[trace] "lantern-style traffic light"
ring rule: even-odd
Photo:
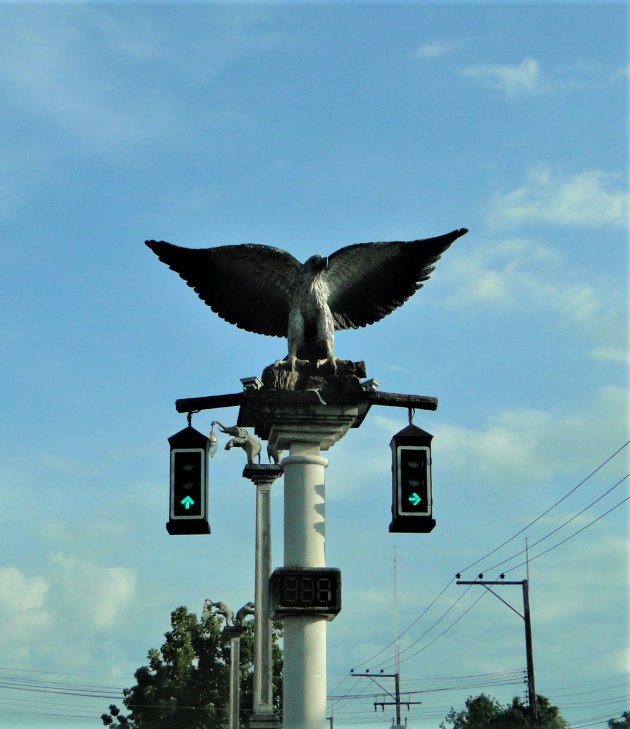
[[[434,528],[436,523],[432,516],[431,449],[432,435],[411,424],[392,437],[390,444],[392,451],[392,521],[389,527],[390,532],[428,533]]]
[[[169,534],[207,534],[211,531],[208,522],[207,504],[208,488],[208,458],[210,450],[210,440],[190,425],[168,439],[171,447],[170,464],[170,499],[169,520],[166,527]]]

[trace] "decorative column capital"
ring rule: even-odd
[[[240,638],[245,631],[246,627],[242,625],[226,625],[222,631],[222,636],[228,639]]]
[[[282,475],[283,469],[281,465],[275,464],[248,464],[243,471],[243,477],[249,479],[258,487],[270,486]]]

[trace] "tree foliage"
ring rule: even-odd
[[[477,698],[469,697],[465,703],[466,708],[459,712],[452,708],[440,725],[440,729],[447,729],[445,722],[452,725],[453,729],[534,729],[533,717],[529,707],[525,705],[519,697],[514,697],[511,704],[503,706],[493,698],[481,693]],[[557,707],[551,705],[546,697],[537,694],[538,724],[538,729],[568,729],[568,724],[561,716]]]
[[[221,636],[222,622],[218,616],[210,615],[199,618],[183,606],[171,612],[171,630],[165,633],[165,641],[160,649],[151,649],[148,653],[148,664],[139,668],[135,673],[136,685],[124,691],[127,715],[123,716],[115,706],[110,706],[110,714],[101,715],[103,723],[112,727],[127,726],[131,729],[227,729],[229,714],[229,673],[230,643]],[[248,621],[240,642],[240,654],[241,726],[246,726],[251,712],[253,696],[253,658],[254,638],[253,621]],[[274,710],[280,716],[281,694],[282,655],[278,642],[279,630],[274,626],[273,637],[273,656]]]
[[[611,719],[607,722],[609,729],[630,729],[630,711],[624,711],[620,719]]]

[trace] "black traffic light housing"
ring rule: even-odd
[[[190,534],[209,534],[211,530],[208,521],[208,463],[210,447],[210,440],[190,425],[168,439],[170,446],[170,483],[169,520],[165,526],[170,535]]]
[[[432,516],[431,445],[433,435],[411,424],[393,436],[390,445],[392,452],[392,520],[388,532],[419,533],[428,533],[435,527],[436,523]]]

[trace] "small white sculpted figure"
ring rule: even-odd
[[[249,601],[238,610],[236,615],[235,622],[240,625],[244,622],[245,618],[249,615],[255,615],[255,606],[253,602]]]
[[[268,444],[267,449],[267,453],[269,462],[277,465],[279,464],[282,456],[282,451],[278,449],[270,444]]]
[[[227,606],[224,602],[214,602],[210,600],[207,600],[206,603],[214,607],[216,613],[224,616],[226,623],[226,625],[230,626],[234,624],[234,614],[232,609]]]
[[[223,433],[233,436],[226,444],[225,450],[229,450],[234,447],[241,447],[246,453],[249,466],[253,464],[255,458],[259,464],[260,462],[261,443],[245,429],[237,426],[225,426],[218,421],[213,421],[213,425],[216,424]]]

